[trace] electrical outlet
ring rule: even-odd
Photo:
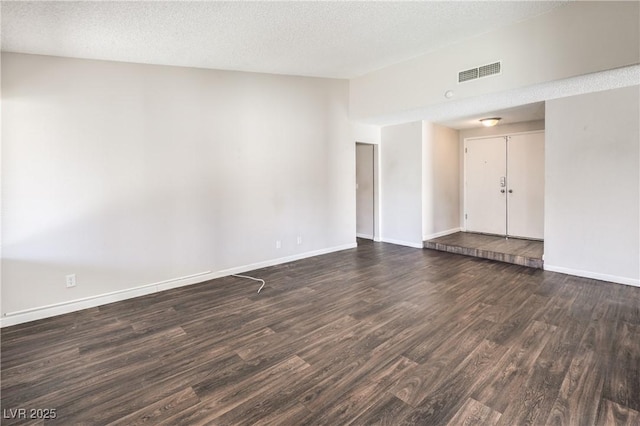
[[[280,249],[281,247],[281,242],[280,240],[276,240],[276,249]]]
[[[301,236],[297,236],[297,244],[300,245],[302,244],[302,238]]]
[[[68,274],[70,275],[66,275],[66,287],[68,288],[75,287],[76,285],[76,275],[74,274]]]

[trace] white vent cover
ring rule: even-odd
[[[458,83],[460,83],[501,73],[501,61],[485,65],[462,71],[458,72]]]

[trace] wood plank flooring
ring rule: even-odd
[[[640,425],[640,289],[459,255],[359,240],[358,248],[258,270],[249,274],[266,280],[266,287],[257,295],[257,282],[228,277],[1,330],[1,382],[2,424],[226,425],[251,424],[314,425],[372,424],[405,425]],[[56,419],[17,418],[21,410],[55,409]]]
[[[500,236],[482,234],[467,232],[456,232],[456,233],[424,241],[424,248],[442,251],[504,262],[519,265],[542,269],[544,264],[543,260],[544,246],[543,241],[521,239],[511,237],[507,238]]]

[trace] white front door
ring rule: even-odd
[[[465,140],[465,227],[466,231],[538,239],[543,239],[544,235],[544,132],[533,132],[500,137]]]
[[[543,239],[544,235],[544,133],[528,133],[508,137],[507,150],[507,156],[508,190],[507,194],[508,212],[507,216],[508,220],[507,230],[509,236]]]
[[[506,231],[506,142],[505,137],[466,140],[465,145],[465,227],[467,231],[485,233],[505,235]]]

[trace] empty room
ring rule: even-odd
[[[317,1],[1,1],[1,175],[0,424],[123,425],[348,425],[640,425],[640,1],[553,1]]]

